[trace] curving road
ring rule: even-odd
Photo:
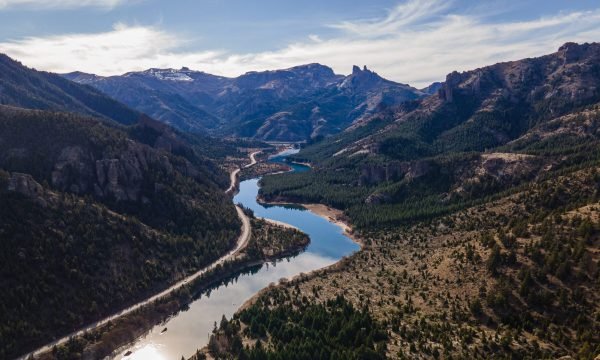
[[[255,157],[257,154],[261,152],[262,151],[254,151],[256,152],[252,152],[249,156],[251,161],[252,162],[244,166],[244,168],[248,168],[256,164],[257,162],[256,158]]]
[[[230,184],[229,188],[225,191],[226,194],[230,194],[231,193],[235,190],[237,181],[237,176],[240,171],[239,167],[238,169],[236,169],[230,173]]]
[[[230,184],[229,188],[225,191],[228,195],[236,190],[237,181],[237,177],[239,173],[241,170],[239,167],[238,169],[236,169],[230,173]],[[256,164],[257,162],[255,156],[262,151],[255,151],[250,154],[249,157],[251,161],[250,163],[245,165],[243,168],[248,168]]]
[[[101,320],[93,323],[77,331],[71,333],[63,337],[18,358],[20,360],[24,360],[32,356],[36,356],[47,351],[51,351],[54,346],[60,345],[66,343],[70,338],[82,335],[86,332],[93,330],[109,322],[134,311],[180,288],[189,282],[194,280],[223,263],[235,257],[237,253],[245,247],[249,241],[251,230],[250,220],[240,207],[235,204],[236,212],[242,223],[241,233],[233,249],[213,263],[176,283],[163,291],[120,311]],[[240,170],[239,168],[230,173],[231,184],[226,193],[230,192],[236,188],[237,176]],[[256,164],[255,155],[259,152],[253,152],[250,156],[251,163],[244,167],[249,167]]]

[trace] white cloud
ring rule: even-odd
[[[374,19],[354,22],[348,21],[344,21],[338,24],[331,25],[331,27],[349,32],[362,37],[387,36],[394,34],[409,26],[416,26],[421,25],[428,20],[432,21],[441,13],[451,5],[451,1],[423,0],[411,0],[400,4],[388,12],[387,16],[382,19]]]
[[[0,9],[6,8],[23,7],[30,9],[66,8],[93,7],[111,9],[126,2],[126,0],[0,0]]]
[[[151,67],[171,67],[176,64],[182,66],[187,63],[196,64],[215,59],[222,53],[211,51],[192,53],[176,53],[170,51],[182,45],[184,41],[173,35],[153,27],[135,26],[127,26],[123,24],[116,24],[111,31],[93,34],[78,34],[54,36],[40,38],[32,37],[0,44],[0,51],[4,52],[27,65],[42,70],[47,70],[57,72],[66,72],[78,70],[100,74],[118,74],[133,70],[145,69]]]
[[[569,41],[582,42],[600,40],[600,10],[584,12],[560,13],[553,17],[537,18],[526,21],[488,23],[485,18],[477,15],[452,14],[444,1],[419,1],[413,0],[400,5],[381,18],[333,25],[341,31],[330,39],[308,33],[306,41],[298,42],[276,50],[256,53],[237,54],[218,49],[209,51],[179,51],[184,43],[180,37],[156,27],[116,25],[111,31],[93,34],[80,34],[45,37],[33,37],[0,43],[0,50],[30,66],[50,71],[63,72],[78,70],[106,75],[155,67],[188,67],[217,74],[233,76],[249,71],[283,68],[305,63],[318,62],[331,66],[337,73],[348,73],[353,64],[368,66],[385,77],[416,86],[424,86],[433,81],[443,80],[446,74],[454,70],[463,71],[503,61],[541,55],[555,51],[563,43]]]

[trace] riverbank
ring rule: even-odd
[[[210,264],[185,277],[178,280],[173,284],[153,295],[113,314],[66,335],[18,358],[19,360],[28,358],[31,356],[40,356],[48,353],[54,348],[70,342],[75,338],[83,338],[91,332],[98,330],[103,334],[110,331],[106,329],[114,322],[132,314],[136,315],[140,309],[153,305],[164,299],[169,300],[173,294],[189,284],[203,278],[207,274],[231,260],[235,260],[237,256],[248,244],[251,232],[250,221],[248,217],[239,206],[235,206],[236,212],[242,223],[241,232],[235,244],[234,248]],[[240,171],[240,167],[230,173],[230,179],[231,183],[225,194],[235,190],[237,182],[237,175]],[[250,166],[256,164],[256,155],[261,151],[256,151],[250,154]]]
[[[345,216],[341,210],[333,208],[323,204],[300,203],[300,205],[319,216],[320,216],[333,223],[343,229],[345,235],[351,239],[361,247],[361,249],[365,247],[364,240],[357,235],[354,231],[352,227],[345,218]]]
[[[344,219],[345,217],[341,210],[332,208],[322,204],[298,203],[278,201],[274,202],[266,202],[257,195],[257,200],[260,204],[267,205],[299,205],[305,208],[312,213],[322,218],[339,227],[343,230],[344,235],[360,246],[360,251],[366,248],[366,242],[356,234],[349,223]],[[288,279],[280,279],[279,283],[270,285],[260,290],[242,304],[235,313],[238,313],[250,307],[265,293],[278,286],[286,286],[294,283],[298,281],[306,281],[319,276],[323,276],[329,273],[338,272],[344,269],[349,261],[350,257],[343,257],[338,261],[330,265],[304,273],[301,273]],[[207,345],[199,351],[207,355],[211,360]],[[271,222],[288,226],[294,228],[292,225],[269,219],[264,219]],[[352,256],[359,252],[355,252]]]
[[[288,205],[297,206],[301,206],[316,215],[323,218],[341,228],[344,234],[363,249],[365,246],[365,241],[355,233],[352,227],[345,218],[345,216],[341,210],[333,208],[323,204],[311,203],[299,203],[288,201],[267,201],[258,195],[257,198],[257,202],[263,205],[279,205],[284,206]]]
[[[174,316],[184,309],[199,296],[232,281],[239,275],[270,262],[275,262],[298,254],[308,245],[308,241],[303,241],[288,247],[272,255],[261,255],[257,259],[244,252],[234,259],[219,265],[199,278],[189,282],[183,287],[131,313],[114,320],[67,343],[65,348],[61,352],[73,353],[76,348],[83,348],[78,353],[84,358],[94,358],[115,357],[129,348],[139,338],[145,336],[152,328]],[[38,359],[49,360],[56,358],[50,351],[39,355]]]
[[[265,218],[259,218],[265,221],[274,225],[280,226],[285,228],[292,229],[300,231],[300,229],[294,226],[287,223],[271,219]]]
[[[309,168],[312,168],[312,165],[311,164],[307,162],[291,161],[290,162],[290,163],[300,165],[305,166]]]
[[[243,197],[241,203],[246,204],[254,203],[259,206],[250,206],[257,216],[266,217],[275,216],[278,220],[287,219],[279,216],[281,210],[274,209],[272,215],[266,210],[273,207],[268,205],[296,205],[293,207],[304,207],[303,211],[291,209],[285,211],[297,211],[297,215],[289,214],[292,216],[288,220],[296,226],[272,219],[264,219],[270,222],[291,227],[298,227],[310,234],[311,226],[316,226],[316,229],[321,229],[321,220],[315,223],[310,217],[324,219],[331,229],[325,239],[321,235],[313,233],[309,236],[317,235],[316,239],[321,238],[317,253],[334,257],[334,262],[326,261],[319,266],[308,267],[306,272],[296,271],[292,274],[287,274],[274,280],[253,292],[241,306],[236,307],[230,316],[241,311],[254,303],[260,295],[276,286],[287,284],[314,276],[319,276],[326,271],[333,271],[344,267],[351,252],[347,253],[338,257],[334,254],[340,250],[331,250],[334,239],[341,237],[346,239],[350,243],[357,244],[352,246],[360,249],[364,247],[364,242],[346,221],[343,212],[320,204],[298,204],[290,202],[266,202],[261,200],[256,192],[250,197]],[[309,263],[314,265],[313,258],[309,248],[306,255]],[[250,186],[257,186],[258,179],[253,179]],[[338,249],[348,245],[340,244],[334,247]],[[202,351],[207,355],[208,348],[204,347]]]

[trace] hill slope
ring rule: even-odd
[[[171,136],[152,121],[125,128],[115,128],[98,119],[72,114],[0,106],[0,202],[2,206],[0,220],[0,283],[4,290],[1,297],[0,358],[11,358],[137,301],[213,261],[232,247],[239,232],[239,221],[230,199],[222,193],[228,181],[227,175],[188,143]]]
[[[138,112],[130,109],[118,102],[89,86],[81,85],[67,80],[56,74],[41,72],[26,67],[5,55],[0,54],[0,105],[10,105],[25,108],[46,110],[74,112],[113,120],[126,125],[135,123],[142,115]]]
[[[341,210],[339,217],[350,222],[367,247],[336,268],[286,284],[265,293],[255,306],[261,311],[278,311],[296,304],[324,303],[342,294],[358,308],[365,306],[388,328],[387,355],[392,358],[556,358],[564,356],[591,360],[599,354],[600,215],[599,210],[600,174],[600,44],[566,44],[554,53],[543,57],[498,64],[467,72],[450,74],[435,94],[376,114],[336,136],[306,147],[294,157],[296,161],[311,161],[312,171],[263,177],[261,195],[266,200],[324,203]],[[254,328],[271,327],[251,318]],[[265,347],[276,351],[278,344],[266,343]],[[241,335],[256,339],[255,333]],[[265,339],[278,335],[267,332]]]
[[[451,73],[437,94],[375,115],[341,134],[308,147],[295,156],[296,160],[313,162],[316,169],[314,173],[285,175],[279,178],[287,184],[276,184],[279,180],[265,178],[263,191],[266,197],[290,196],[310,201],[323,202],[354,212],[356,225],[392,224],[404,219],[418,219],[430,211],[441,213],[461,204],[482,200],[487,196],[541,176],[548,172],[596,158],[595,151],[598,147],[598,111],[600,91],[595,84],[600,83],[600,44],[566,44],[556,53],[538,58],[499,64],[459,74]]]

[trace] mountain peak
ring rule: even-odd
[[[567,42],[561,46],[558,50],[558,54],[564,59],[565,63],[569,63],[576,62],[587,56],[590,56],[591,53],[595,53],[597,54],[600,49],[599,43],[586,43],[580,44],[573,42]]]
[[[359,66],[355,65],[353,65],[352,71],[352,75],[358,75],[362,73],[370,73],[375,74],[375,73],[368,69],[366,65],[363,65],[362,71],[361,68]]]
[[[190,82],[195,80],[188,75],[190,71],[189,68],[184,67],[179,70],[170,68],[164,69],[152,68],[135,74],[140,74],[156,78],[156,79],[164,81],[181,81]]]

